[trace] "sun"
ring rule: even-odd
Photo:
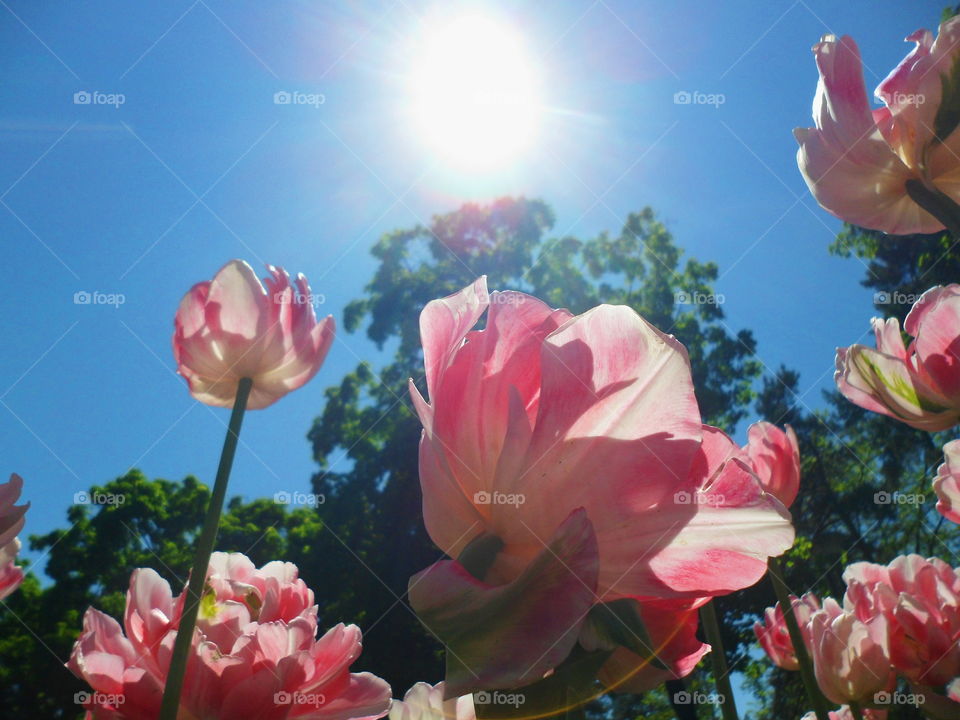
[[[417,134],[426,145],[446,162],[460,169],[471,170],[493,169],[515,161],[530,145],[536,134],[540,113],[539,84],[535,65],[525,50],[522,37],[509,26],[482,15],[467,15],[431,26],[416,54],[410,75],[413,118]]]

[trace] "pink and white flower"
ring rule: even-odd
[[[794,671],[800,669],[794,646],[788,631],[782,607],[779,602],[773,607],[765,610],[763,623],[757,622],[754,626],[754,632],[762,647],[775,665],[784,669]],[[821,609],[819,599],[812,593],[806,593],[800,598],[790,595],[791,606],[808,652],[811,650],[811,637],[809,624],[813,614]]]
[[[564,660],[576,642],[579,627],[592,604],[624,598],[700,598],[727,593],[754,584],[766,571],[767,558],[783,553],[794,541],[788,512],[776,498],[764,491],[736,445],[722,431],[702,425],[685,349],[676,339],[655,329],[627,307],[604,305],[576,317],[517,291],[488,294],[484,277],[461,291],[426,305],[420,320],[429,404],[411,383],[411,396],[424,427],[419,453],[424,520],[431,538],[449,557],[410,579],[410,599],[423,620],[472,671],[448,664],[446,690],[455,694],[486,687],[515,687],[535,680]],[[486,548],[484,568],[470,572],[478,546]],[[484,330],[470,330],[487,313]]]
[[[945,518],[955,523],[960,523],[960,440],[955,440],[946,444],[943,449],[945,460],[939,467],[937,476],[933,482],[933,488],[938,500],[936,508]]]
[[[955,17],[941,24],[936,40],[928,30],[919,30],[906,38],[917,45],[877,88],[874,95],[886,105],[871,111],[865,87],[859,49],[852,38],[826,35],[813,48],[820,77],[813,107],[814,128],[800,128],[794,131],[799,144],[798,165],[810,190],[822,207],[849,223],[898,235],[942,231],[943,224],[909,197],[906,184],[913,179],[932,191],[944,194],[956,202],[960,199],[960,139],[955,120],[948,122],[950,113],[940,113],[945,87],[954,93],[960,85],[960,74],[957,70],[960,53],[960,18]]]
[[[826,697],[836,703],[871,702],[877,692],[890,689],[895,679],[888,654],[886,617],[878,616],[866,622],[859,620],[853,613],[845,612],[834,600],[827,598],[821,611],[815,612],[810,621],[811,653],[818,684]]]
[[[748,428],[748,442],[744,449],[747,461],[757,476],[764,490],[773,495],[786,507],[791,507],[799,491],[801,468],[798,441],[795,433],[789,425],[783,430],[768,422],[757,422]]]
[[[433,686],[421,682],[416,684],[407,691],[403,700],[393,700],[389,712],[389,720],[476,720],[473,697],[468,695],[444,700],[444,682]]]
[[[317,321],[314,309],[314,297],[305,277],[300,274],[293,283],[282,268],[267,266],[270,276],[262,284],[248,263],[234,259],[225,265],[211,281],[197,283],[183,298],[176,314],[173,347],[178,371],[187,381],[191,394],[198,400],[211,406],[232,407],[240,378],[251,378],[254,384],[246,407],[253,410],[267,407],[286,394],[306,384],[319,370],[333,341],[335,325],[332,315]]]
[[[886,621],[889,637],[888,643],[890,658],[894,667],[912,683],[929,686],[942,686],[960,675],[960,577],[955,569],[937,558],[925,559],[918,555],[899,556],[886,566],[869,563],[854,563],[843,574],[848,587],[844,600],[845,608],[866,623],[879,616]]]
[[[840,391],[848,400],[868,410],[887,415],[915,428],[928,431],[944,430],[960,423],[960,285],[953,284],[945,287],[937,286],[926,291],[915,304],[905,319],[904,330],[914,338],[908,347],[904,344],[897,319],[873,319],[877,349],[856,345],[837,349],[835,380]]]
[[[361,653],[361,635],[357,626],[339,624],[317,639],[316,609],[311,592],[298,577],[295,565],[272,562],[257,570],[244,555],[216,553],[212,557],[181,698],[180,717],[228,720],[238,717],[266,720],[298,718],[321,720],[373,719],[383,717],[389,709],[390,689],[385,682],[367,673],[350,673],[349,667]],[[186,593],[173,597],[169,584],[151,569],[138,569],[131,576],[123,628],[112,617],[91,608],[85,613],[83,630],[67,666],[94,689],[86,703],[89,719],[155,720],[158,713]]]
[[[15,562],[21,546],[17,536],[24,526],[25,514],[30,504],[16,505],[22,490],[23,480],[18,474],[12,474],[8,482],[0,484],[0,600],[6,598],[18,588],[24,577],[23,571]]]
[[[887,720],[888,715],[888,711],[884,710],[869,708],[861,708],[861,712],[863,720]],[[828,716],[830,720],[856,720],[850,708],[846,705],[842,705],[838,710],[833,711],[829,711]],[[817,720],[817,715],[813,712],[809,712],[803,716],[802,720]]]

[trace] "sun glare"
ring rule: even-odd
[[[539,119],[540,105],[535,67],[525,51],[521,36],[509,27],[479,15],[468,15],[433,27],[420,47],[411,74],[414,119],[417,131],[423,142],[450,164],[462,169],[491,169],[514,161],[533,139]]]

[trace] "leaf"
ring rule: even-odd
[[[934,122],[935,142],[944,143],[954,131],[960,123],[960,54],[956,54],[951,70],[947,74],[941,73],[942,97]]]
[[[582,623],[594,602],[599,564],[597,545],[593,527],[582,508],[571,514],[557,530],[550,542],[530,563],[521,575],[508,584],[496,586],[476,580],[459,562],[448,560],[438,562],[410,579],[409,602],[426,628],[446,646],[445,696],[449,698],[488,688],[515,688],[529,684],[562,663],[576,644]]]
[[[604,650],[589,652],[578,646],[564,662],[549,677],[527,686],[508,691],[481,691],[473,694],[478,720],[506,718],[564,718],[570,710],[570,717],[581,717],[575,713],[580,706],[599,696],[604,691],[596,683],[597,674],[612,653]]]
[[[605,603],[598,603],[591,609],[581,630],[580,643],[588,650],[614,650],[618,647],[625,647],[645,659],[650,659],[652,665],[660,669],[668,669],[654,654],[654,645],[641,618],[639,601],[632,599],[624,598]]]

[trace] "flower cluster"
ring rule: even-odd
[[[382,717],[389,710],[390,688],[384,681],[367,673],[350,673],[349,668],[361,652],[361,634],[357,626],[338,624],[317,639],[317,611],[313,596],[290,563],[271,562],[258,569],[242,554],[215,553],[211,560],[189,658],[179,718],[312,718],[323,720]],[[170,585],[151,569],[138,569],[131,576],[123,628],[110,616],[91,608],[84,616],[83,628],[67,666],[95,690],[86,700],[89,719],[153,720],[157,717],[186,594],[173,597]]]
[[[843,575],[847,587],[842,604],[828,597],[821,605],[811,594],[792,601],[795,616],[814,664],[817,681],[825,697],[838,704],[853,703],[881,710],[895,689],[898,675],[909,684],[915,704],[934,705],[959,713],[960,662],[960,570],[936,558],[925,559],[917,555],[899,556],[887,566],[861,562],[848,566]],[[779,606],[767,610],[764,623],[754,627],[762,646],[774,663],[785,669],[797,669],[795,650],[786,631],[782,610]]]

